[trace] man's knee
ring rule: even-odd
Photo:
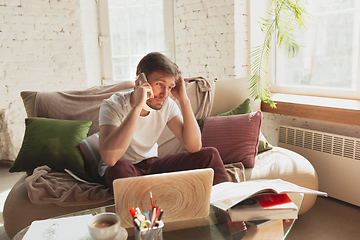
[[[196,154],[198,154],[195,159],[200,162],[203,166],[203,167],[207,166],[206,167],[219,165],[223,165],[223,164],[222,160],[218,151],[215,147],[204,147]]]
[[[208,158],[210,157],[212,159],[217,160],[221,160],[221,158],[218,150],[214,147],[203,147],[200,151],[203,156]]]
[[[211,147],[204,147],[200,150],[202,150],[207,153],[210,154],[215,155],[219,155],[219,150],[218,152],[217,148],[213,147],[209,146]]]
[[[205,147],[202,149],[204,156],[206,155],[209,162],[208,163],[206,167],[211,167],[214,171],[214,181],[213,183],[214,185],[219,183],[222,182],[230,181],[225,169],[224,164],[218,150],[214,147]]]

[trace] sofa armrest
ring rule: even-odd
[[[21,95],[24,105],[25,109],[28,117],[36,117],[35,110],[35,103],[37,92],[33,91],[23,91],[22,90]]]
[[[35,220],[41,220],[72,213],[95,208],[99,207],[108,206],[114,204],[114,200],[110,200],[104,203],[90,204],[86,204],[79,206],[60,206],[53,204],[40,205],[36,205],[31,202],[28,197],[28,193],[27,189],[25,185],[25,179],[28,175],[23,175],[15,184],[9,193],[6,199],[3,212],[4,226],[6,232],[10,239],[11,239],[20,231],[31,224]]]

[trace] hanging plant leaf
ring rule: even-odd
[[[265,35],[263,44],[258,46],[254,47],[251,53],[251,68],[252,76],[249,81],[250,85],[249,89],[251,96],[255,99],[261,99],[264,103],[269,103],[271,107],[276,107],[276,105],[272,99],[269,90],[269,79],[268,74],[269,62],[272,39],[275,32],[276,45],[280,48],[285,50],[288,57],[295,57],[301,46],[296,41],[293,32],[298,29],[305,26],[305,19],[308,15],[305,9],[305,5],[309,2],[306,0],[271,0],[271,6],[267,13],[271,16],[267,19],[262,18],[261,26],[261,30]]]

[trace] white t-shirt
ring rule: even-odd
[[[181,113],[179,108],[175,102],[171,98],[167,98],[164,102],[162,107],[160,110],[152,111],[145,117],[140,116],[133,138],[126,152],[121,158],[129,161],[134,164],[138,163],[144,159],[158,156],[158,147],[157,142],[162,132],[166,125],[172,118]],[[100,108],[99,117],[99,125],[111,125],[120,126],[120,125],[131,110],[130,100],[131,92],[121,92],[113,94],[109,99],[104,100]],[[107,167],[101,164],[99,171],[100,175],[103,175]]]

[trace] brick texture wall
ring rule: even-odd
[[[247,76],[248,72],[248,38],[247,33],[248,29],[247,12],[247,0],[242,0],[238,1],[230,0],[175,0],[174,22],[175,26],[176,62],[182,70],[187,76],[193,76],[216,77],[220,80],[228,80]]]
[[[48,90],[59,90],[82,89],[87,87],[86,70],[82,26],[80,0],[0,0],[0,119],[0,159],[11,160],[15,159],[22,142],[24,130],[24,119],[26,115],[20,95],[20,91],[27,90],[41,91]],[[83,12],[89,12],[86,8]]]
[[[24,132],[24,119],[26,115],[20,95],[20,91],[42,91],[83,89],[90,86],[100,84],[101,78],[97,37],[96,4],[95,0],[0,0],[0,149],[0,159],[14,160],[20,148]],[[174,0],[175,6],[174,17],[176,61],[186,76],[218,77],[220,81],[246,76],[248,72],[247,0]]]

